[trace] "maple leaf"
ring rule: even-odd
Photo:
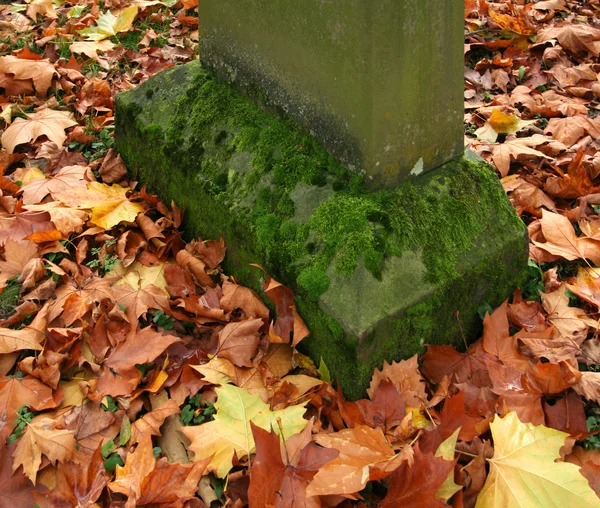
[[[146,314],[148,308],[157,309],[169,309],[169,301],[163,290],[154,285],[150,284],[142,288],[133,288],[126,284],[114,286],[112,289],[116,301],[125,306],[130,322],[135,323],[139,317]]]
[[[403,462],[391,475],[387,494],[381,503],[381,507],[413,507],[417,508],[430,507],[443,507],[448,505],[437,498],[437,494],[454,468],[454,462],[446,460],[442,457],[435,457],[431,454],[423,454],[420,450],[417,443],[414,448],[414,460]]]
[[[85,187],[87,183],[86,176],[89,168],[84,166],[74,165],[76,166],[64,166],[57,174],[50,178],[37,178],[22,187],[23,193],[23,203],[26,205],[32,205],[41,202],[47,194],[53,194],[76,187]]]
[[[98,42],[108,38],[121,32],[128,31],[131,27],[134,20],[138,12],[138,5],[133,5],[122,10],[117,16],[113,15],[110,11],[103,14],[97,19],[97,26],[80,30],[79,33],[86,36],[88,40]]]
[[[231,468],[234,454],[240,459],[248,457],[254,451],[255,445],[250,423],[264,429],[272,428],[285,439],[303,430],[308,421],[301,417],[306,410],[303,404],[289,407],[282,410],[272,411],[257,395],[253,395],[242,389],[231,385],[226,385],[215,389],[218,398],[215,407],[217,411],[213,421],[198,426],[186,427],[181,430],[186,437],[192,441],[188,449],[194,452],[196,461],[212,457],[207,470],[214,472],[221,478],[225,477]]]
[[[227,282],[222,286],[223,292],[223,296],[220,302],[221,306],[225,312],[231,312],[238,308],[242,309],[248,318],[261,318],[268,321],[269,315],[269,311],[259,296],[255,292],[250,289],[240,285]]]
[[[109,229],[123,221],[133,222],[138,214],[144,211],[144,207],[140,204],[129,201],[126,196],[130,189],[114,184],[110,186],[99,182],[87,183],[87,188],[78,187],[70,190],[57,193],[53,197],[67,205],[79,209],[92,210],[91,222],[96,225],[105,229]]]
[[[263,289],[268,298],[275,303],[277,317],[274,323],[271,323],[269,330],[270,341],[277,343],[288,343],[293,332],[292,346],[294,347],[302,340],[310,334],[304,322],[296,310],[293,292],[287,287],[268,276],[268,280],[263,283]]]
[[[115,46],[114,43],[108,40],[97,41],[77,41],[72,43],[69,47],[70,52],[76,54],[83,54],[92,59],[97,60],[99,57],[98,52],[104,52],[112,50]]]
[[[117,345],[105,362],[106,365],[119,372],[125,372],[135,368],[135,364],[145,364],[153,361],[170,345],[180,341],[181,339],[174,335],[160,333],[156,331],[150,326],[141,330],[131,333],[127,336],[126,340]]]
[[[49,19],[56,19],[58,16],[54,8],[54,4],[53,0],[32,0],[28,5],[26,13],[32,20],[36,21],[38,15],[44,18]]]
[[[146,434],[150,435],[161,436],[160,428],[168,416],[180,413],[180,409],[177,403],[173,400],[169,399],[158,408],[152,410],[134,422],[131,426],[131,437],[129,443],[131,445],[140,442]]]
[[[68,237],[72,233],[80,233],[84,224],[89,217],[89,213],[83,210],[78,210],[65,206],[58,201],[48,201],[50,202],[39,204],[30,204],[23,207],[30,212],[47,212],[52,222],[56,228],[64,237]]]
[[[38,330],[30,327],[26,327],[19,330],[15,330],[7,328],[0,328],[0,354],[4,354],[22,350],[42,350],[42,347],[40,343],[44,338],[44,334]]]
[[[165,457],[157,461],[154,469],[144,479],[141,485],[141,494],[138,498],[136,506],[167,506],[171,508],[182,508],[188,505],[188,501],[195,497],[199,481],[204,473],[208,460],[191,464],[183,464],[179,463],[169,464]]]
[[[2,135],[2,147],[10,154],[12,154],[16,146],[23,143],[27,143],[35,141],[40,136],[44,135],[59,146],[61,146],[67,137],[64,130],[77,124],[71,113],[67,112],[54,110],[47,108],[43,108],[34,113],[27,113],[27,119],[18,118],[6,129]]]
[[[75,431],[58,428],[56,421],[50,418],[40,418],[29,423],[23,436],[19,441],[13,455],[14,459],[13,466],[13,471],[22,466],[26,476],[35,484],[37,473],[42,461],[42,453],[54,464],[58,461],[63,462],[69,460],[75,451],[76,440],[74,436]]]
[[[518,369],[525,370],[529,362],[519,351],[517,340],[509,335],[509,325],[507,315],[508,301],[506,300],[501,306],[494,310],[493,314],[486,313],[484,321],[483,349],[488,353],[496,357],[504,363],[512,365]]]
[[[597,320],[590,318],[582,309],[569,306],[569,298],[566,293],[567,285],[563,284],[556,290],[550,293],[541,293],[542,304],[544,308],[548,313],[547,319],[552,323],[563,339],[571,340],[576,344],[580,346],[586,338],[589,328],[598,329],[598,324]]]
[[[579,506],[600,506],[600,501],[585,479],[574,464],[556,461],[560,458],[560,450],[568,434],[541,425],[535,426],[529,423],[521,423],[516,413],[511,412],[503,418],[496,416],[490,427],[494,442],[494,456],[489,460],[490,472],[477,501],[476,507],[499,506],[566,506],[575,504]]]
[[[434,457],[440,457],[449,462],[453,462],[455,457],[457,440],[462,429],[457,428],[455,432],[439,445]],[[446,501],[452,497],[458,491],[462,490],[462,486],[455,483],[454,478],[454,471],[451,470],[443,484],[436,493],[436,498]]]
[[[260,337],[259,330],[263,327],[264,323],[262,319],[250,319],[244,321],[229,323],[219,332],[219,341],[216,355],[229,360],[235,365],[241,367],[252,367],[252,358],[257,354]]]
[[[600,136],[600,124],[596,121],[584,115],[577,115],[567,118],[552,118],[549,122],[545,130],[545,134],[551,134],[554,139],[559,141],[568,147],[572,146],[580,140],[584,135],[588,134],[594,137]]]
[[[338,401],[340,408],[340,413],[349,427],[352,427],[357,424],[365,424],[371,427],[381,427],[385,432],[400,424],[406,415],[405,404],[404,400],[392,382],[384,378],[379,384],[373,395],[372,401],[364,399],[353,402],[346,401],[340,389],[338,392]]]
[[[578,267],[578,271],[576,279],[571,284],[567,284],[566,288],[584,300],[599,308],[600,308],[600,272],[597,268],[583,267]]]
[[[10,238],[5,243],[4,253],[5,261],[0,261],[0,291],[7,285],[7,281],[17,275],[22,273],[29,261],[38,257],[38,249],[34,242],[29,241],[23,243],[19,243]]]
[[[526,138],[517,138],[513,135],[509,135],[504,143],[494,146],[492,154],[493,161],[503,178],[509,174],[511,160],[529,159],[538,157],[552,159],[543,153],[530,147],[538,146],[551,140],[541,135],[536,135]]]
[[[521,35],[531,35],[535,33],[535,29],[532,27],[527,15],[527,14],[531,6],[530,4],[518,10],[513,7],[511,10],[513,15],[505,14],[500,14],[490,7],[488,11],[491,19],[503,30],[509,31]]]
[[[305,492],[308,497],[320,495],[338,494],[342,495],[353,494],[363,489],[368,481],[383,479],[390,474],[404,462],[411,460],[412,452],[411,447],[406,447],[397,455],[387,441],[381,429],[373,429],[364,425],[358,425],[351,429],[345,429],[335,433],[314,435],[314,440],[322,446],[339,450],[339,456],[319,469]]]
[[[269,432],[251,424],[253,435],[256,445],[256,455],[252,463],[250,484],[248,490],[249,501],[251,506],[279,506],[281,500],[295,506],[302,506],[308,508],[320,508],[321,504],[318,498],[306,498],[306,491],[307,485],[320,468],[328,462],[336,458],[339,452],[333,449],[320,447],[311,441],[312,421],[305,428],[302,432],[289,438],[280,450],[280,437],[274,432]]]
[[[589,25],[585,24],[567,23],[561,26],[551,26],[539,32],[536,43],[541,44],[552,41],[554,39],[558,41],[562,47],[575,53],[584,52],[588,52],[597,57],[600,56],[600,30]]]
[[[153,452],[152,440],[149,434],[145,434],[135,449],[135,450],[127,455],[124,466],[116,466],[115,479],[108,484],[109,489],[114,492],[120,493],[130,498],[134,501],[141,495],[141,486],[144,479],[154,469],[156,461]],[[134,504],[128,506],[136,506]]]
[[[109,474],[104,467],[104,460],[101,454],[102,447],[100,443],[89,459],[89,462],[79,463],[72,460],[58,465],[56,479],[56,486],[48,492],[34,494],[37,504],[42,508],[52,508],[64,505],[66,501],[71,506],[90,506],[97,501],[108,481]]]
[[[596,264],[600,264],[600,242],[591,238],[581,237],[577,237],[574,229],[569,220],[565,217],[559,214],[544,210],[543,209],[540,221],[543,234],[546,242],[531,241],[534,245],[554,255],[560,256],[568,260],[583,259],[591,259]]]
[[[16,443],[9,447],[4,447],[4,443],[2,451],[0,455],[0,508],[10,508],[30,506],[34,506],[34,491],[38,489],[40,485],[33,487],[29,479],[22,475],[14,475],[12,467],[13,460],[12,456]]]
[[[0,73],[12,74],[16,80],[27,80],[31,79],[38,94],[45,96],[51,84],[52,80],[57,73],[53,64],[47,60],[41,60],[37,61],[22,59],[10,55],[0,57]]]
[[[12,377],[10,378],[0,375],[0,443],[4,441],[12,431],[17,414],[17,410],[24,405],[30,406],[32,410],[39,411],[56,407],[57,403],[53,398],[52,393],[52,389],[35,378],[28,376],[22,378]]]
[[[57,289],[53,299],[48,308],[48,321],[51,322],[60,315],[65,322],[66,326],[69,326],[77,320],[82,318],[91,308],[93,303],[99,302],[105,298],[112,298],[112,293],[110,287],[110,280],[106,279],[97,279],[91,278],[80,284],[73,279],[70,279]]]
[[[589,400],[600,401],[600,373],[585,371],[581,373],[581,377],[578,383],[572,387],[577,393]]]
[[[404,400],[407,406],[416,407],[420,407],[427,399],[425,388],[426,384],[419,371],[418,366],[418,355],[414,355],[411,359],[389,364],[385,361],[382,370],[375,369],[369,388],[367,390],[368,395],[372,400],[379,383],[383,380],[387,378],[393,383]]]

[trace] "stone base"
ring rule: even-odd
[[[185,226],[188,237],[217,238],[224,235],[229,250],[223,268],[242,282],[260,292],[260,271],[248,265],[259,262],[269,273],[295,291],[297,307],[312,333],[299,346],[318,363],[322,358],[349,398],[363,395],[375,367],[381,367],[382,362],[406,358],[423,349],[423,344],[462,344],[460,324],[468,341],[476,339],[482,326],[477,310],[482,304],[499,305],[523,280],[527,258],[527,232],[514,212],[491,166],[465,157],[391,189],[368,193],[362,178],[339,165],[315,139],[285,120],[269,115],[193,62],[161,73],[134,90],[117,95],[116,146],[129,167],[154,192],[187,208]]]

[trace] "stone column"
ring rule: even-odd
[[[332,155],[352,170],[366,175],[366,183],[371,188],[391,187],[462,155],[463,139],[463,0],[199,0],[199,13],[201,32],[200,54],[201,62],[266,108],[281,109],[319,139]]]

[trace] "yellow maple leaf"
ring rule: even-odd
[[[507,114],[498,109],[494,109],[488,121],[492,127],[497,133],[506,134],[517,131],[519,124],[519,120],[516,116],[511,114]]]
[[[91,210],[92,214],[90,222],[105,229],[109,229],[123,221],[133,222],[138,214],[144,211],[144,207],[140,204],[129,201],[125,195],[131,189],[122,187],[116,184],[110,185],[97,182],[91,182],[84,188],[80,187],[53,194],[55,199],[73,208]]]
[[[218,397],[215,407],[217,411],[213,421],[197,426],[186,427],[181,430],[191,442],[189,449],[194,452],[196,461],[213,456],[208,466],[208,471],[213,471],[221,478],[226,477],[232,466],[232,460],[235,452],[240,460],[248,456],[255,450],[255,443],[251,429],[250,422],[257,426],[266,430],[272,429],[286,439],[302,431],[308,422],[302,417],[306,410],[304,404],[288,407],[282,410],[271,411],[268,405],[261,400],[259,396],[251,394],[245,390],[231,385],[226,385],[215,389]]]
[[[121,278],[112,285],[117,286],[123,284],[129,284],[133,290],[138,290],[143,289],[150,285],[156,286],[163,290],[168,295],[166,288],[167,282],[164,276],[164,268],[166,263],[160,263],[154,266],[147,266],[137,261],[126,267],[120,262],[115,264],[114,268],[105,277],[117,276]]]
[[[77,124],[71,113],[53,110],[46,108],[31,114],[27,114],[28,119],[18,118],[6,129],[2,135],[2,146],[10,155],[14,150],[17,145],[34,141],[40,136],[45,135],[60,147],[67,137],[64,131],[68,128]]]
[[[41,418],[28,424],[25,433],[18,443],[13,455],[13,471],[22,465],[26,475],[35,485],[37,473],[41,464],[43,453],[53,464],[57,461],[63,462],[70,459],[75,450],[76,441],[74,435],[76,431],[57,428],[57,422],[50,418]]]
[[[134,5],[124,9],[116,16],[109,11],[101,15],[97,21],[97,26],[85,29],[79,31],[79,33],[86,36],[89,41],[101,41],[115,35],[120,32],[128,31],[131,27],[134,20],[138,12],[138,6]]]
[[[453,434],[440,444],[435,454],[435,457],[441,457],[448,461],[453,461],[455,456],[456,446],[460,430],[460,426]],[[449,499],[457,492],[462,489],[462,486],[456,484],[454,480],[454,470],[449,472],[449,473],[445,481],[436,493],[436,498],[445,501]]]
[[[494,442],[494,457],[489,459],[490,471],[485,484],[477,500],[476,508],[498,507],[507,508],[529,506],[534,507],[555,506],[600,507],[600,501],[575,464],[555,461],[560,458],[560,449],[569,434],[540,425],[536,426],[529,423],[522,423],[514,411],[502,418],[497,415],[490,426]]]

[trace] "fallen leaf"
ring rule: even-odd
[[[555,505],[600,506],[600,500],[589,486],[587,480],[581,475],[577,466],[563,462],[556,462],[560,457],[560,450],[568,434],[541,425],[535,426],[529,423],[521,423],[515,413],[511,412],[503,418],[496,416],[490,426],[494,442],[494,456],[489,460],[490,472],[477,501],[476,507],[495,506],[548,506]]]
[[[264,323],[262,319],[250,319],[243,321],[235,322],[227,324],[219,333],[219,341],[216,355],[229,360],[235,365],[242,367],[252,367],[252,359],[257,354],[260,337],[259,330],[263,327]]]
[[[98,42],[122,32],[130,30],[132,24],[138,13],[138,6],[134,5],[121,10],[117,16],[113,15],[110,11],[103,14],[97,19],[97,26],[88,28],[79,31],[80,34],[85,35],[88,40]]]
[[[411,359],[389,364],[385,361],[382,370],[375,369],[369,388],[367,389],[367,393],[372,400],[376,390],[380,382],[385,379],[389,379],[394,385],[404,400],[407,406],[416,407],[420,407],[427,401],[427,397],[425,389],[425,382],[420,373],[418,367],[418,355],[414,355]]]
[[[436,457],[432,454],[423,454],[416,444],[414,450],[414,457],[412,461],[404,461],[392,474],[389,481],[389,488],[386,496],[380,505],[385,508],[392,507],[412,507],[416,508],[431,507],[443,507],[448,505],[437,498],[437,493],[444,484],[454,467],[454,462],[446,460],[441,457]]]
[[[69,460],[75,451],[76,441],[74,435],[74,431],[58,428],[56,421],[50,418],[41,418],[28,424],[23,436],[19,441],[13,455],[14,459],[13,466],[13,472],[22,465],[25,474],[35,486],[37,473],[42,461],[41,456],[45,455],[54,465],[57,461],[64,462]]]
[[[123,221],[133,222],[138,214],[144,211],[144,207],[140,204],[129,201],[126,196],[130,189],[115,184],[111,186],[97,182],[87,183],[87,188],[78,187],[70,190],[57,193],[52,197],[67,205],[79,209],[92,210],[91,222],[96,225],[108,230]]]
[[[362,425],[358,425],[351,429],[345,429],[335,433],[314,435],[314,440],[322,446],[340,451],[338,457],[321,467],[307,488],[306,493],[308,497],[320,495],[344,495],[353,494],[365,488],[367,481],[383,479],[389,475],[405,461],[409,461],[411,456],[407,451],[410,447],[405,448],[403,452],[396,454],[385,438],[383,432],[379,429],[375,429]]]
[[[34,113],[27,113],[27,119],[20,118],[16,118],[12,124],[6,129],[2,135],[2,147],[10,154],[12,154],[16,146],[23,143],[27,143],[35,141],[40,136],[44,135],[59,146],[61,146],[67,137],[64,130],[77,124],[71,113],[44,108]]]
[[[0,73],[12,74],[16,80],[27,80],[31,79],[35,88],[39,95],[46,96],[47,92],[51,85],[53,79],[57,72],[53,64],[47,60],[41,60],[37,61],[22,59],[10,55],[0,57]]]
[[[252,395],[245,390],[231,385],[224,385],[215,389],[217,396],[215,407],[217,411],[214,420],[198,426],[183,427],[182,432],[191,442],[189,449],[194,452],[196,461],[213,456],[208,466],[208,471],[213,471],[219,478],[224,478],[231,469],[233,457],[235,453],[239,460],[249,457],[254,450],[255,445],[250,423],[266,430],[272,428],[285,439],[303,430],[307,423],[302,417],[306,410],[303,404],[276,411],[271,411],[268,406],[257,395]]]

